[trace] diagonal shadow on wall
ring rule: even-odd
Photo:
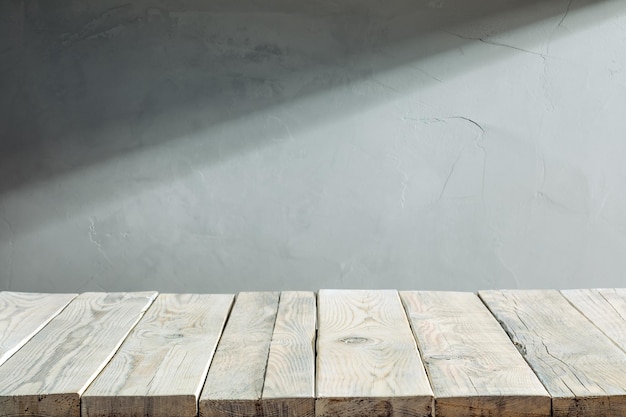
[[[126,4],[110,0],[71,1],[11,1],[1,3],[0,39],[0,109],[3,115],[0,121],[0,194],[133,152],[204,133],[227,122],[238,123],[260,111],[331,91],[407,64],[415,65],[419,88],[438,82],[440,76],[421,69],[419,63],[429,57],[476,42],[490,42],[489,37],[551,18],[559,25],[563,17],[577,8],[599,3],[595,1],[543,0],[412,0],[288,1],[284,0],[188,1],[143,0]],[[263,134],[221,142],[206,134],[196,156],[206,164],[264,144]],[[331,106],[317,110],[304,124],[313,125],[324,120],[359,111],[386,98],[380,97],[342,103],[341,112]],[[449,70],[461,73],[499,58],[495,55],[468,57],[460,67]],[[545,43],[546,33],[537,33],[536,44]],[[520,52],[502,44],[501,54]],[[405,87],[412,88],[410,79]]]

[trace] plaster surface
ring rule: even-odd
[[[0,10],[0,290],[41,291],[109,291],[151,289],[176,292],[224,292],[247,290],[342,288],[434,289],[624,287],[626,266],[626,2],[619,0],[339,0],[135,0],[2,0]]]

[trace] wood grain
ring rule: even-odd
[[[279,292],[244,292],[238,294],[233,308],[216,351],[200,398],[199,411],[201,417],[236,416],[275,416],[280,414],[271,414],[272,410],[264,410],[260,400],[262,395],[269,350],[279,302]]]
[[[211,360],[233,301],[234,295],[161,294],[155,301],[125,341],[111,361],[81,397],[82,417],[133,417],[137,416],[166,417],[172,416],[187,417],[197,416],[197,401],[206,377]]]
[[[315,412],[315,348],[316,322],[316,298],[313,292],[282,292],[270,347],[262,398],[263,407],[267,410],[282,410],[271,412],[266,415],[277,415],[299,417],[313,417]]]
[[[451,417],[477,417],[481,416],[504,417],[548,417],[551,413],[551,401],[547,392],[496,320],[475,294],[455,292],[427,292],[407,291],[400,294],[429,375],[435,398],[436,415]]]
[[[35,416],[80,417],[80,404],[79,397],[111,358],[122,342],[155,298],[155,292],[137,293],[85,293],[78,296],[27,343],[0,367],[0,416]]]
[[[626,352],[626,289],[577,289],[575,290],[567,290],[561,291],[564,296],[605,334]]]
[[[552,408],[554,417],[571,416],[617,417],[626,415],[626,354],[575,308],[557,290],[508,290],[504,291],[481,291],[479,295],[500,322],[552,396]]]
[[[9,292],[0,292],[0,365],[16,352],[54,317],[62,311],[72,299],[76,297],[76,294],[52,294]]]
[[[406,316],[397,292],[390,290],[373,291],[363,290],[321,290],[318,294],[317,387],[316,415],[325,417],[348,416],[425,416],[431,414],[433,395]]]

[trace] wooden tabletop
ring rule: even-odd
[[[284,416],[469,417],[626,416],[626,289],[580,289],[576,290],[490,290],[477,293],[381,290],[321,290],[317,292],[245,292],[237,294],[158,294],[154,292],[59,294],[0,292],[0,417],[169,417]]]

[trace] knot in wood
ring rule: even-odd
[[[372,340],[368,338],[360,337],[347,337],[345,338],[339,339],[340,342],[347,344],[363,344],[371,342]]]

